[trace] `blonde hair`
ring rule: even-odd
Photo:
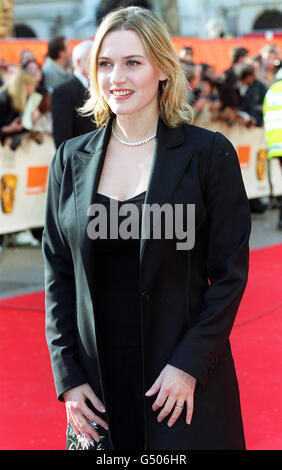
[[[36,87],[37,82],[34,76],[21,69],[18,69],[13,76],[9,82],[3,86],[2,86],[0,90],[6,90],[11,100],[12,105],[15,110],[19,112],[23,112],[25,108],[28,96],[27,97],[26,85],[30,84]]]
[[[128,7],[114,10],[107,14],[101,23],[96,33],[91,52],[89,72],[90,92],[89,98],[79,110],[80,113],[89,116],[93,115],[95,123],[99,127],[104,127],[113,113],[101,93],[98,85],[97,74],[98,55],[101,47],[102,41],[109,32],[121,30],[122,31],[135,31],[139,36],[143,43],[147,55],[150,62],[159,72],[163,72],[169,78],[159,82],[159,107],[160,115],[164,122],[170,127],[176,127],[186,122],[191,122],[193,118],[193,110],[187,100],[188,83],[182,69],[176,52],[173,45],[169,34],[165,25],[159,16],[153,12],[139,7]]]

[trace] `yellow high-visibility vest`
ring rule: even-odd
[[[263,106],[263,115],[265,132],[267,148],[267,154],[268,158],[282,156],[282,80],[278,80],[278,81],[271,85],[266,94],[264,99]]]

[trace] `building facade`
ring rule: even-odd
[[[276,0],[197,0],[193,1],[187,0],[178,0],[180,23],[180,35],[185,36],[200,37],[204,38],[226,36],[236,37],[257,32],[275,29],[282,32],[282,0]]]
[[[49,39],[57,35],[63,35],[69,38],[86,38],[92,36],[96,29],[96,23],[95,12],[100,0],[82,0],[78,2],[77,0],[43,0],[40,2],[37,0],[15,0],[14,11],[14,21],[15,35],[18,37],[35,37],[41,39]]]
[[[206,38],[210,37],[233,36],[239,36],[267,30],[282,31],[282,1],[276,0],[177,0],[178,10],[178,19],[170,23],[178,25],[174,35]],[[84,38],[91,37],[97,29],[96,18],[96,12],[101,0],[60,0],[15,0],[14,5],[14,14],[15,36],[20,37],[36,37],[40,39],[48,39],[56,35],[64,35],[69,38]],[[163,16],[165,20],[166,11],[163,0],[151,0],[152,8]],[[167,9],[167,15],[171,15],[172,9]]]

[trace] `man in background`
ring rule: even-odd
[[[261,50],[260,60],[259,79],[268,89],[276,80],[275,76],[277,69],[280,65],[280,52],[279,48],[275,45],[271,44],[266,44]]]
[[[259,126],[263,126],[263,119],[262,110],[264,98],[267,91],[267,89],[263,83],[256,79],[255,72],[255,67],[250,63],[244,63],[235,71],[238,78],[237,84],[238,96],[238,110],[248,114],[247,119],[242,117],[242,121],[241,124],[247,126],[252,125]]]
[[[54,88],[58,86],[69,78],[71,76],[67,70],[70,61],[71,55],[67,39],[63,36],[59,36],[54,38],[49,41],[48,46],[48,50],[45,62],[42,69],[43,71],[45,88],[51,93],[53,92]]]
[[[232,65],[219,76],[220,94],[221,99],[222,103],[222,109],[227,108],[237,108],[237,99],[236,86],[238,78],[237,79],[236,70],[244,64],[248,60],[248,56],[249,52],[246,48],[242,47],[234,47],[231,52]]]
[[[87,91],[89,87],[88,77],[89,59],[90,50],[92,45],[92,41],[88,40],[79,43],[73,50],[72,55],[72,59],[74,71],[72,77],[54,89],[51,102],[51,108],[53,124],[53,136],[57,149],[63,141],[94,130],[95,126],[90,116],[82,116],[77,112],[77,108],[81,107],[87,98]]]

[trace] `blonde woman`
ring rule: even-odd
[[[229,342],[229,335],[247,282],[250,226],[250,212],[236,153],[230,142],[222,135],[193,126],[191,109],[186,100],[187,84],[166,27],[157,15],[142,8],[130,7],[110,12],[100,25],[94,40],[89,74],[91,94],[83,109],[84,113],[93,115],[99,129],[62,143],[51,164],[43,241],[46,299],[46,331],[58,399],[65,402],[67,417],[67,449],[174,449],[244,449],[245,445],[236,375]],[[171,229],[171,214],[176,225]]]
[[[0,131],[1,141],[4,142],[8,136],[12,136],[23,131],[23,125],[21,120],[21,116],[24,111],[28,98],[33,91],[34,93],[37,83],[36,79],[30,74],[20,69],[18,69],[8,84],[1,87],[0,92]]]

